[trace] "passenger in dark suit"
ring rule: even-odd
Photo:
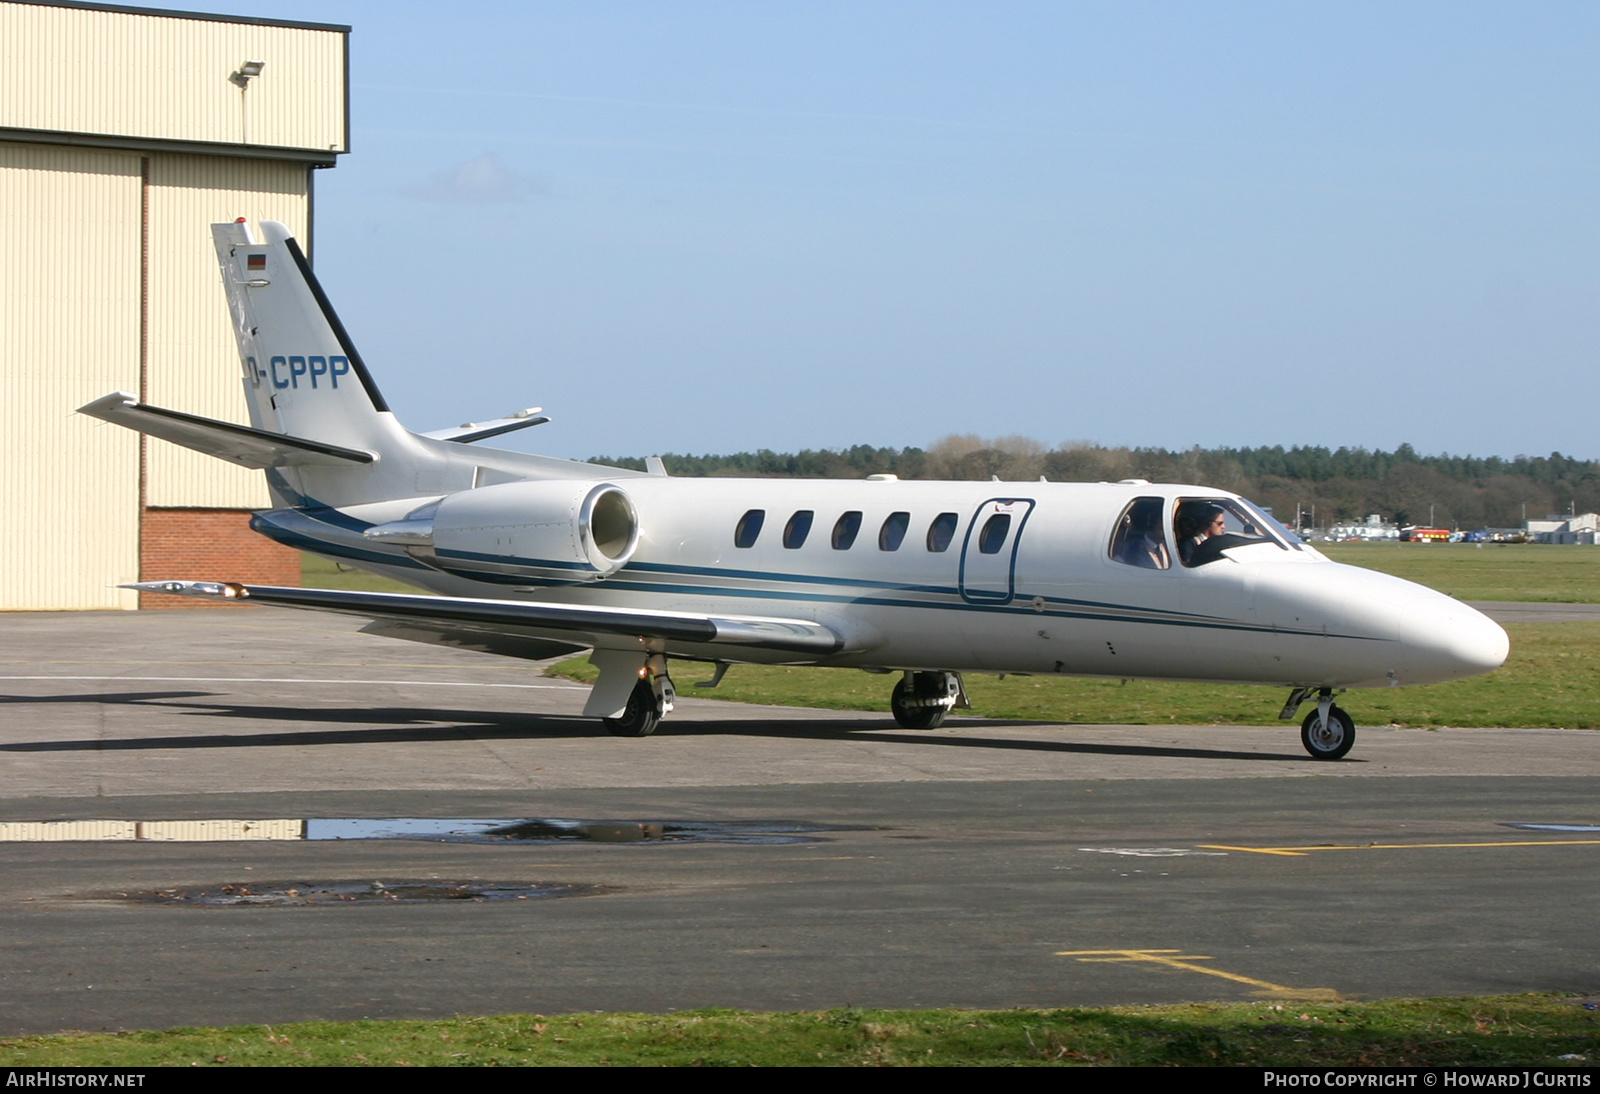
[[[1161,526],[1161,499],[1141,499],[1129,507],[1118,535],[1119,543],[1115,556],[1118,561],[1139,567],[1164,570],[1169,568],[1170,562]]]

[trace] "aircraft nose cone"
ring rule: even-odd
[[[1509,639],[1503,628],[1478,611],[1458,601],[1441,596],[1438,600],[1407,606],[1402,644],[1410,661],[1408,678],[1401,679],[1403,683],[1440,682],[1487,673],[1501,666],[1509,654]]]

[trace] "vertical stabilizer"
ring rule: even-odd
[[[263,240],[254,240],[244,222],[212,226],[239,347],[247,397],[256,427],[352,445],[372,443],[366,429],[388,408],[349,337],[314,276],[301,249],[283,224],[267,220],[260,225]]]
[[[251,422],[256,428],[377,454],[374,465],[357,468],[285,468],[269,472],[269,482],[282,505],[340,505],[417,494],[417,470],[433,462],[427,449],[397,423],[293,236],[281,222],[262,221],[257,235],[243,221],[213,225],[214,240],[238,344]]]

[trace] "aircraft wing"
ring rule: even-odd
[[[373,620],[372,633],[537,659],[588,646],[617,647],[617,640],[656,640],[665,644],[668,655],[687,647],[729,646],[787,652],[809,660],[843,650],[845,640],[828,626],[809,620],[771,617],[722,616],[628,608],[582,606],[552,603],[248,585],[200,581],[151,581],[123,586],[143,592],[207,598],[244,600],[259,604],[337,612]]]

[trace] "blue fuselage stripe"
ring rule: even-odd
[[[1004,603],[973,603],[962,599],[958,587],[853,578],[633,561],[613,576],[595,584],[596,588],[675,597],[704,596],[730,599],[867,605],[886,608],[925,609],[1153,625],[1283,635],[1373,640],[1370,636],[1339,634],[1262,625],[1159,608],[1018,592]],[[279,527],[259,513],[253,523],[257,530],[286,545],[363,562],[421,570],[435,569],[401,552],[387,553],[362,549]],[[535,575],[477,571],[453,567],[436,568],[454,576],[493,585],[552,586],[570,587],[588,582],[556,581]],[[538,569],[589,569],[580,564],[463,552],[439,552],[442,556]],[[333,508],[296,511],[302,517],[359,532],[370,526]],[[756,587],[740,581],[859,589],[860,594]],[[674,577],[711,579],[719,584],[663,580]],[[891,594],[923,593],[926,599]]]
[[[1364,637],[1345,635],[1325,635],[1320,631],[1289,630],[1279,627],[1248,624],[1221,619],[1153,617],[1147,615],[1111,614],[1116,611],[1157,613],[1161,610],[1126,606],[1112,608],[1112,612],[1076,611],[1046,608],[1043,612],[1033,608],[1025,594],[1018,594],[1017,601],[1007,605],[974,604],[956,599],[945,601],[923,601],[888,597],[858,596],[778,590],[635,582],[614,578],[604,582],[607,589],[668,595],[706,595],[729,598],[850,604],[894,608],[930,609],[1047,618],[1078,619],[1122,623],[1136,623],[1314,637]]]

